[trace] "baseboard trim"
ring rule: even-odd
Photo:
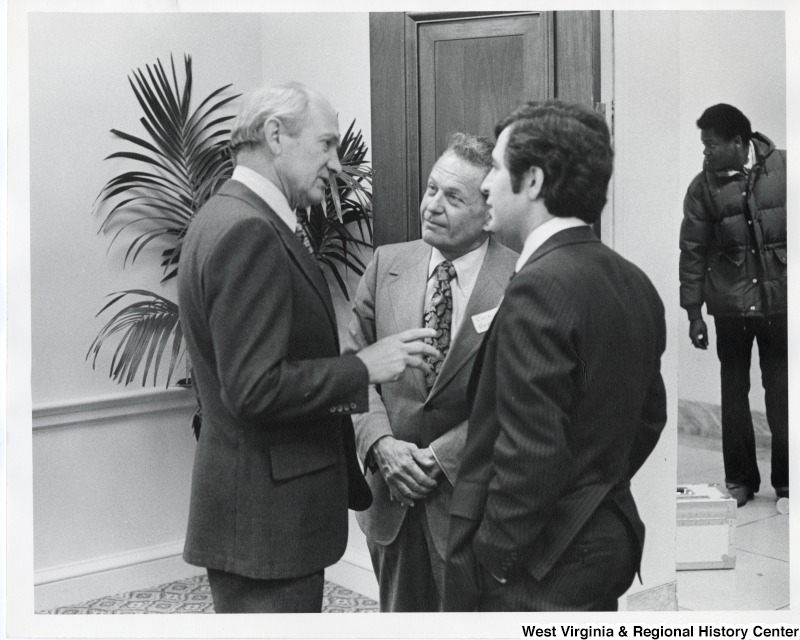
[[[171,388],[133,392],[98,398],[86,399],[74,402],[66,402],[43,404],[33,408],[32,415],[33,430],[37,430],[57,428],[115,419],[128,416],[135,416],[187,409],[196,406],[196,399],[190,388]]]
[[[203,573],[205,569],[187,564],[182,558],[183,540],[128,553],[118,554],[38,571],[34,575],[34,607],[37,612],[83,602],[105,596],[156,586]]]
[[[682,434],[711,438],[718,441],[722,438],[721,415],[721,405],[694,400],[678,399],[678,432]],[[757,410],[751,410],[751,415],[756,445],[767,448],[771,447],[771,436],[765,412]]]
[[[183,540],[137,550],[39,570],[34,573],[34,602],[36,611],[48,610],[106,596],[147,588],[204,573],[205,569],[187,564],[182,560]],[[355,549],[349,549],[337,564],[325,569],[326,579],[377,601],[379,597],[378,585],[371,566],[364,563],[364,554]]]
[[[181,555],[184,544],[183,539],[171,542],[121,553],[94,558],[84,561],[59,565],[34,571],[34,586],[46,585],[55,582],[77,578],[112,570],[120,569]]]

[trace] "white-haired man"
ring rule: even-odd
[[[327,284],[316,263],[296,235],[296,210],[321,202],[328,184],[341,169],[338,157],[339,129],[335,112],[324,96],[298,83],[259,89],[246,96],[232,131],[231,146],[237,161],[232,178],[196,213],[185,238],[178,283],[181,322],[204,415],[194,465],[185,561],[207,568],[216,612],[320,612],[325,569],[342,557],[347,541],[347,508],[365,509],[372,501],[357,462],[350,414],[368,410],[368,385],[396,380],[408,366],[425,367],[423,356],[438,352],[420,340],[433,333],[426,329],[390,337],[355,354],[340,357],[336,322]]]

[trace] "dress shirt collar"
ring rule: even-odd
[[[455,281],[456,285],[467,298],[470,293],[481,267],[488,248],[488,238],[485,242],[475,249],[451,261],[456,271],[456,277]],[[428,279],[430,279],[439,264],[447,259],[441,253],[437,248],[432,247],[431,256],[428,269]]]
[[[576,217],[554,217],[537,227],[529,234],[524,243],[523,248],[516,264],[515,272],[518,272],[538,248],[551,237],[559,232],[570,228],[582,226],[588,226],[586,222]]]
[[[294,233],[297,225],[297,217],[290,207],[286,197],[274,183],[252,169],[238,164],[234,169],[231,178],[243,184],[261,198]]]

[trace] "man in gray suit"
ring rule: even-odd
[[[184,560],[207,569],[216,612],[320,612],[325,568],[343,556],[347,538],[347,508],[365,509],[372,499],[356,459],[351,414],[368,410],[368,384],[381,384],[397,379],[407,366],[426,367],[421,357],[439,352],[420,341],[433,331],[419,330],[390,337],[352,355],[340,357],[335,316],[325,277],[296,234],[295,210],[321,202],[328,184],[341,169],[338,157],[339,130],[335,112],[323,95],[295,83],[253,91],[244,99],[230,139],[237,163],[232,178],[196,213],[184,241],[178,284],[181,322],[194,372],[193,380],[204,411],[194,468]]]
[[[450,499],[465,441],[468,412],[466,387],[473,360],[513,270],[517,255],[492,239],[486,231],[487,207],[480,186],[491,166],[492,143],[487,139],[457,133],[432,169],[420,207],[422,240],[379,247],[367,268],[357,293],[344,352],[354,352],[392,333],[430,325],[438,330],[434,343],[443,355],[430,361],[432,371],[408,370],[396,382],[370,387],[370,412],[354,417],[358,452],[370,470],[366,475],[374,496],[373,507],[356,515],[366,538],[380,587],[381,611],[436,611],[440,609]]]

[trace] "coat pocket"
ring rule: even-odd
[[[764,263],[766,272],[763,283],[763,291],[765,310],[767,314],[785,313],[787,306],[787,252],[785,247],[775,247],[764,251]]]
[[[737,313],[743,310],[745,303],[745,291],[746,285],[745,270],[745,251],[723,251],[709,258],[708,269],[705,282],[704,295],[709,311],[712,315],[716,313]]]
[[[324,469],[333,465],[337,462],[337,453],[332,442],[323,440],[303,440],[299,441],[278,443],[270,445],[269,450],[272,478],[276,481],[287,480]]]

